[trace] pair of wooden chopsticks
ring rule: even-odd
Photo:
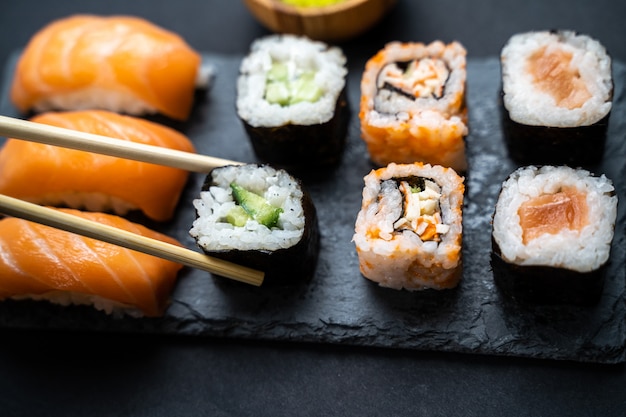
[[[148,254],[256,286],[260,286],[264,278],[263,272],[208,256],[191,250],[85,219],[0,194],[0,212],[11,216],[25,219]],[[0,136],[2,136],[108,155],[183,169],[196,172],[207,172],[216,167],[233,164],[242,164],[239,162],[116,139],[4,116],[0,116]]]

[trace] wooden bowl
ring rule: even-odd
[[[279,0],[243,0],[246,6],[254,17],[264,26],[271,31],[279,33],[289,33],[299,35],[304,35],[312,39],[324,41],[343,41],[358,36],[376,24],[389,10],[395,4],[397,0],[346,0],[332,5],[316,7],[312,6],[306,7],[301,7],[289,5]]]

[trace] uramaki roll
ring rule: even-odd
[[[464,194],[463,178],[450,168],[419,163],[407,164],[391,163],[386,167],[371,171],[364,179],[362,206],[357,217],[353,239],[358,254],[361,274],[384,287],[413,290],[454,288],[459,283],[462,273],[462,209]]]
[[[439,40],[429,44],[390,42],[367,62],[361,81],[361,96],[360,105],[361,135],[366,144],[371,160],[381,167],[393,162],[398,163],[420,162],[450,167],[460,173],[467,169],[464,139],[468,132],[465,99],[466,69],[466,51],[460,43],[454,42],[446,45]]]
[[[589,171],[562,166],[529,166],[516,169],[503,184],[496,206],[493,218],[492,245],[492,264],[495,282],[504,293],[516,299],[545,303],[559,303],[590,304],[597,301],[603,287],[605,267],[609,259],[617,212],[617,198],[612,182],[604,176],[594,176]]]

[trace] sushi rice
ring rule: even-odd
[[[189,232],[202,248],[209,251],[232,250],[261,250],[272,251],[293,246],[301,239],[304,232],[305,218],[302,206],[303,193],[301,189],[295,186],[295,180],[285,170],[277,170],[269,166],[252,165],[221,167],[213,178],[214,184],[208,190],[200,192],[200,197],[192,201],[198,215]],[[277,227],[269,228],[250,218],[243,227],[235,226],[223,220],[231,209],[236,205],[230,186],[231,183],[236,183],[246,189],[262,196],[273,206],[282,208]]]

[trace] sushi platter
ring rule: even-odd
[[[440,291],[407,291],[384,288],[364,278],[359,271],[359,261],[352,241],[356,216],[360,208],[364,178],[373,168],[360,134],[358,109],[363,62],[348,62],[347,101],[351,112],[346,148],[336,169],[318,178],[308,178],[304,183],[316,206],[320,232],[320,253],[313,276],[305,281],[294,275],[293,284],[252,286],[226,280],[202,271],[185,268],[179,274],[170,305],[162,318],[113,317],[85,306],[63,307],[36,301],[4,301],[0,303],[0,326],[7,328],[178,335],[335,344],[535,358],[612,364],[626,362],[626,242],[625,237],[626,207],[621,200],[626,199],[626,90],[626,64],[613,61],[614,101],[603,159],[593,170],[612,179],[620,201],[611,256],[601,299],[594,306],[538,305],[516,302],[502,295],[494,283],[490,264],[492,215],[503,180],[519,166],[508,157],[499,114],[500,67],[498,57],[469,58],[467,63],[467,98],[469,134],[466,139],[468,168],[465,178],[465,200],[463,208],[463,273],[458,288]],[[188,136],[200,154],[249,163],[258,162],[235,108],[237,74],[243,56],[204,52],[201,59],[213,67],[214,77],[208,91],[198,94],[189,121],[169,123]],[[196,215],[192,203],[200,191],[205,175],[192,172],[171,221],[157,222],[136,214],[132,219],[179,240],[188,248],[198,249],[189,231]],[[0,115],[23,117],[9,100],[10,83],[20,51],[16,51],[4,72]]]

